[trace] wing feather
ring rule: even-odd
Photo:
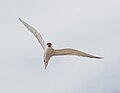
[[[67,55],[73,55],[85,57],[94,58],[101,59],[103,57],[98,57],[93,55],[82,52],[78,50],[68,48],[66,49],[58,49],[54,50],[54,55],[53,56]]]
[[[38,31],[30,25],[22,20],[22,19],[19,18],[19,19],[26,27],[30,32],[32,32],[39,42],[44,50],[45,50],[45,43],[42,37]]]

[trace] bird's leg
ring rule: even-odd
[[[44,63],[48,64],[48,61],[44,60]]]
[[[46,70],[47,64],[48,66],[48,61],[44,60],[44,65]]]

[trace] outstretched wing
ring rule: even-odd
[[[54,50],[54,52],[53,56],[67,55],[73,55],[85,57],[94,58],[101,59],[103,57],[99,57],[85,53],[78,50],[72,49],[68,49],[70,48],[66,49],[58,49]]]
[[[30,32],[32,32],[39,42],[44,50],[45,50],[45,43],[42,37],[38,31],[30,25],[22,20],[22,19],[19,18],[19,19],[27,28]]]

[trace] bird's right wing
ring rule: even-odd
[[[37,39],[41,45],[43,49],[44,51],[45,49],[45,43],[42,37],[38,31],[30,25],[22,20],[22,19],[19,18],[19,19],[27,28],[30,32],[32,32]]]
[[[99,57],[85,53],[78,50],[68,48],[66,49],[58,49],[54,50],[53,56],[67,55],[73,55],[85,57],[94,58],[101,59],[103,57]]]

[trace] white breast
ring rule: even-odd
[[[53,48],[49,47],[51,48],[46,48],[44,54],[44,60],[49,61],[49,60],[53,54]]]

